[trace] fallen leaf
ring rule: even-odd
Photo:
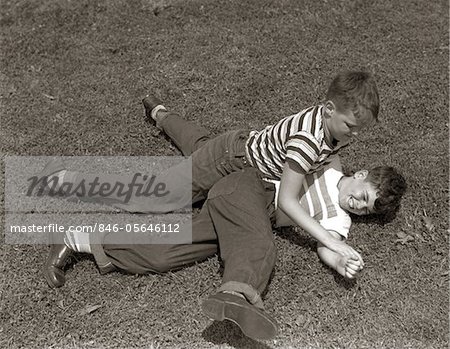
[[[394,241],[397,243],[401,243],[403,245],[410,241],[414,241],[414,237],[403,232],[399,232],[395,235],[400,238]]]
[[[427,216],[423,216],[423,221],[427,230],[431,232],[434,231],[435,227],[435,226],[431,218]]]
[[[441,247],[436,248],[436,253],[439,255],[446,255],[448,253],[446,248],[441,246]]]
[[[402,239],[406,237],[407,235],[405,232],[401,231],[396,234],[398,238]]]
[[[91,313],[97,310],[103,306],[104,305],[89,305],[87,306],[77,312],[81,315],[86,315]]]
[[[304,324],[306,320],[304,315],[301,314],[299,315],[295,318],[294,323],[299,327]]]
[[[56,97],[43,93],[43,96],[51,100],[54,100],[55,98]]]
[[[413,236],[416,241],[421,242],[425,242],[425,240],[422,235],[418,234],[419,233],[415,233]]]

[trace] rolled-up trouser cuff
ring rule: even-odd
[[[259,292],[255,288],[248,284],[240,282],[234,281],[228,281],[223,284],[219,287],[218,292],[229,291],[239,292],[245,296],[248,302],[260,309],[264,309],[264,305]]]

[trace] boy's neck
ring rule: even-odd
[[[322,109],[322,117],[324,128],[324,133],[326,142],[330,148],[335,147],[338,143],[338,141],[334,139],[334,138],[331,134],[328,127],[328,122],[329,118],[325,116],[326,111],[324,106]]]
[[[346,179],[347,178],[349,177],[345,175],[342,175],[342,176],[339,180],[337,184],[338,191],[339,190],[340,190]]]

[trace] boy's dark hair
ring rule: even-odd
[[[366,181],[370,182],[378,192],[378,196],[374,203],[374,209],[376,214],[383,214],[394,215],[399,208],[401,199],[407,188],[406,180],[404,178],[397,170],[392,167],[384,166],[380,166],[374,168],[369,171]]]
[[[334,102],[338,111],[344,111],[349,110],[353,111],[356,117],[359,117],[362,108],[364,112],[369,110],[373,119],[378,121],[379,105],[379,96],[377,87],[373,77],[369,72],[355,71],[347,71],[338,74],[333,80],[330,85],[327,92],[326,99]]]

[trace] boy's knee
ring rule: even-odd
[[[133,274],[164,273],[168,271],[172,268],[170,256],[170,245],[115,245],[111,244],[109,245],[104,245],[103,247],[107,256],[117,268],[125,272]]]
[[[227,255],[231,256],[233,260],[234,259],[243,259],[265,261],[270,264],[274,264],[277,257],[277,251],[273,236],[267,235],[263,237],[258,237],[256,236],[252,239],[247,239],[237,240],[235,245],[227,251]],[[223,255],[221,259],[225,259]],[[248,249],[251,245],[251,250]]]
[[[269,268],[273,268],[275,266],[277,258],[277,250],[273,236],[272,238],[266,237],[268,238],[260,239],[257,242],[257,247],[259,250],[259,254],[264,257],[263,259]]]
[[[277,251],[274,239],[273,240],[273,236],[272,239],[267,238],[267,239],[262,240],[261,244],[262,248],[267,252],[265,253],[273,258],[270,259],[273,259],[275,261],[277,257]]]
[[[156,273],[165,273],[171,270],[171,268],[169,264],[164,261],[156,261],[158,262],[153,262],[151,265],[151,269]]]
[[[155,253],[153,256],[149,257],[149,261],[150,267],[154,272],[159,273],[164,273],[169,271],[174,268],[173,267],[171,263],[170,252],[170,247],[166,247],[162,244],[161,247],[158,251],[158,253]]]

